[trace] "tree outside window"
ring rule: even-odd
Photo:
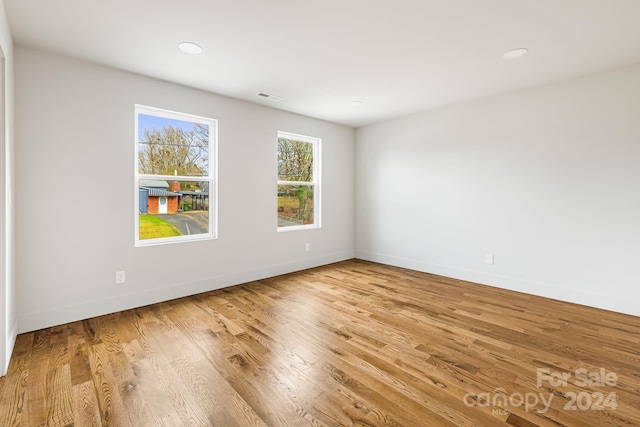
[[[279,131],[277,148],[278,160],[278,185],[277,189],[278,209],[278,230],[289,230],[302,228],[319,227],[319,161],[320,139],[287,133]]]

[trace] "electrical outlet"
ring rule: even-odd
[[[494,255],[492,254],[485,254],[485,263],[491,265],[495,264],[494,263]]]
[[[125,271],[116,271],[115,276],[115,283],[117,284],[121,284],[125,283]]]
[[[310,243],[306,243],[305,246],[305,251],[308,252],[310,251]]]

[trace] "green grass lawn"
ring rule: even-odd
[[[152,215],[139,215],[139,236],[140,240],[166,237],[181,236],[182,234],[177,228],[168,222],[162,219]]]

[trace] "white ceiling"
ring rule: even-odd
[[[4,0],[12,35],[16,44],[35,47],[225,95],[355,127],[444,105],[561,80],[640,62],[640,0],[246,0]],[[178,51],[177,44],[189,40],[202,46],[203,54],[195,56]],[[504,60],[501,55],[515,47],[528,47],[529,54],[517,60]],[[279,102],[256,97],[259,91],[283,97]],[[360,99],[364,104],[356,108],[349,102]]]

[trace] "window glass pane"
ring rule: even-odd
[[[314,185],[278,185],[277,193],[278,207],[278,227],[284,227],[304,225],[314,223],[314,216],[313,212],[314,206],[313,200],[314,192]]]
[[[283,138],[278,138],[278,180],[283,181],[292,181],[313,182],[313,143]]]
[[[183,236],[209,233],[209,181],[200,182],[196,181],[147,179],[140,179],[138,183],[139,199],[139,240]]]
[[[138,114],[138,174],[192,176],[204,176],[209,174],[209,126],[205,124],[143,114]]]

